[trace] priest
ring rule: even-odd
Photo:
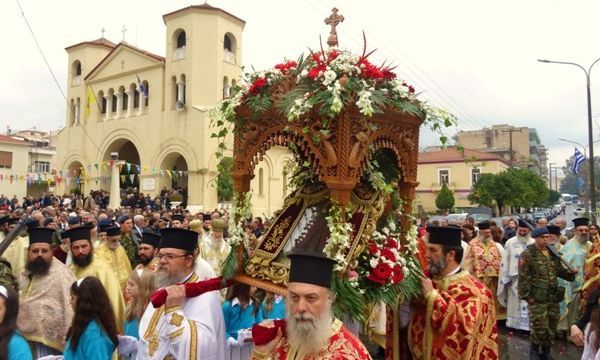
[[[501,262],[505,254],[504,248],[498,243],[493,240],[491,230],[491,225],[490,221],[483,221],[478,224],[479,231],[477,236],[469,242],[468,251],[467,251],[464,264],[467,271],[484,283],[493,294],[497,294]],[[506,308],[499,302],[497,296],[494,297],[496,320],[506,320]]]
[[[579,313],[581,301],[581,294],[584,283],[585,262],[588,254],[592,248],[592,244],[589,240],[589,219],[581,217],[572,220],[573,222],[575,234],[561,249],[562,256],[565,261],[569,263],[571,267],[577,270],[574,281],[560,284],[566,288],[564,302],[560,302],[560,310],[561,316],[558,328],[562,330],[569,329],[571,325],[579,319]]]
[[[106,240],[101,243],[97,248],[94,248],[94,255],[99,259],[101,259],[109,265],[118,279],[121,290],[124,291],[129,277],[132,270],[131,263],[130,263],[125,250],[120,244],[121,236],[121,228],[117,226],[106,228],[105,230],[106,236]]]
[[[530,236],[530,229],[525,221],[519,219],[516,236],[509,239],[505,244],[505,255],[502,259],[500,269],[500,276],[498,284],[497,297],[499,302],[507,308],[506,326],[510,328],[518,330],[529,331],[529,320],[528,305],[526,301],[519,299],[518,292],[518,263],[521,255],[528,245],[533,244],[534,240]]]
[[[91,227],[85,226],[80,226],[66,231],[65,235],[70,241],[70,248],[73,258],[70,267],[78,280],[88,276],[93,276],[99,279],[106,291],[110,299],[115,315],[118,330],[123,330],[125,309],[124,301],[118,279],[108,264],[104,261],[94,256],[91,238]]]
[[[51,245],[54,233],[54,229],[44,228],[28,229],[29,243],[26,268],[19,278],[20,291],[19,315],[17,321],[19,331],[28,340],[35,358],[51,355],[61,355],[64,349],[67,332],[71,324],[73,313],[70,303],[70,289],[76,278],[68,267],[53,256]]]
[[[196,297],[186,298],[183,284],[198,281],[199,277],[194,270],[197,244],[197,233],[189,230],[173,228],[161,229],[161,239],[157,256],[160,260],[156,278],[157,286],[166,288],[167,296],[165,305],[155,309],[152,305],[148,306],[140,322],[138,358],[147,359],[190,359],[219,360],[224,359],[225,345],[225,328],[219,293],[215,291],[208,292]]]
[[[263,345],[255,345],[252,355],[251,360],[270,359],[293,359],[298,360],[331,359],[358,360],[371,359],[370,354],[361,342],[345,327],[341,321],[333,316],[332,307],[334,296],[330,288],[333,272],[334,260],[328,258],[321,252],[303,252],[295,250],[288,256],[291,260],[288,284],[288,293],[286,301],[286,337],[279,328],[276,338]],[[273,321],[268,320],[260,324],[264,327],[274,327]]]
[[[158,265],[159,261],[156,256],[158,251],[158,247],[160,239],[160,236],[152,232],[148,231],[142,231],[142,238],[140,244],[138,248],[138,259],[139,263],[136,267],[136,270],[141,269],[145,269],[154,272],[157,270]]]
[[[225,221],[221,219],[216,219],[211,221],[211,232],[203,238],[200,249],[200,256],[210,264],[216,274],[221,274],[221,266],[231,250],[229,243],[224,239],[223,232],[226,225]]]
[[[485,285],[467,271],[461,269],[459,265],[462,259],[461,230],[456,227],[428,227],[429,241],[427,248],[428,269],[433,279],[422,277],[423,301],[414,305],[412,318],[409,325],[408,340],[413,359],[498,359],[498,336],[496,324],[493,295]]]

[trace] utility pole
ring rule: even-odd
[[[512,136],[514,132],[521,132],[522,129],[521,128],[517,129],[517,128],[512,127],[508,129],[501,130],[501,132],[505,133],[509,133],[509,143],[510,155],[509,166],[512,170],[513,166],[513,145]]]

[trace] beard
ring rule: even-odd
[[[139,262],[145,266],[146,266],[154,259],[151,257],[147,257],[143,255],[138,255],[138,258]]]
[[[446,265],[445,259],[442,256],[437,262],[432,259],[429,263],[428,265],[428,269],[429,273],[433,276],[437,276],[442,274],[444,269],[445,269]]]
[[[576,234],[574,237],[576,240],[583,244],[589,241],[589,234]]]
[[[287,333],[287,340],[291,347],[296,348],[307,355],[316,355],[321,351],[326,349],[329,342],[331,324],[333,319],[331,306],[327,306],[321,315],[317,317],[308,313],[292,315],[289,307],[286,307]]]
[[[485,244],[489,243],[489,241],[493,238],[490,236],[486,236],[480,235],[479,237],[481,241]]]
[[[93,254],[91,251],[88,255],[73,256],[72,260],[75,265],[79,267],[86,267],[92,262],[93,258]]]
[[[165,288],[169,286],[174,285],[180,283],[184,279],[185,275],[178,272],[174,273],[175,274],[170,274],[166,269],[159,266],[158,270],[155,274],[155,281],[158,288]]]
[[[120,241],[107,241],[107,247],[111,250],[116,250],[120,245]]]
[[[528,242],[530,238],[529,234],[527,234],[523,236],[522,236],[518,234],[517,235],[517,240],[522,243],[524,243]]]
[[[26,266],[26,269],[30,274],[35,275],[45,275],[49,272],[50,263],[45,261],[42,257],[37,257],[32,261],[28,262]]]

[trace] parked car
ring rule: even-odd
[[[467,217],[470,217],[474,219],[475,224],[476,224],[483,221],[490,221],[492,217],[492,210],[489,208],[483,207],[481,208],[471,208],[467,210]]]
[[[577,217],[579,217],[584,215],[586,211],[585,208],[581,207],[577,207],[573,212],[573,215]]]
[[[450,214],[446,216],[446,220],[447,220],[449,224],[456,224],[463,223],[468,215],[467,213],[458,213],[454,214]]]

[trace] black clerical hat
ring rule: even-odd
[[[530,229],[530,226],[523,220],[522,219],[518,219],[518,227],[522,227],[525,228]]]
[[[91,227],[83,226],[79,226],[81,227],[76,227],[68,230],[64,232],[64,238],[69,238],[72,244],[74,241],[81,240],[86,240],[91,241]]]
[[[161,238],[159,244],[159,248],[175,248],[184,250],[189,251],[193,251],[198,245],[198,233],[190,230],[178,228],[165,228],[160,231]]]
[[[6,222],[7,224],[10,218],[10,216],[4,216],[0,218],[0,226],[5,224]]]
[[[98,222],[97,229],[98,232],[106,232],[106,229],[115,225],[113,221],[110,219],[103,219]]]
[[[560,227],[559,227],[555,225],[547,225],[546,227],[548,231],[549,234],[552,234],[560,236],[561,234]]]
[[[35,219],[30,218],[25,221],[25,226],[26,224],[27,230],[28,230],[40,227],[39,221]]]
[[[203,221],[210,221],[211,219],[211,214],[207,213],[204,213],[203,216]]]
[[[27,231],[29,235],[29,244],[38,243],[44,243],[51,244],[52,242],[53,235],[55,231],[49,228],[38,227],[36,228],[28,229]]]
[[[584,217],[580,217],[572,220],[573,223],[575,228],[579,227],[580,226],[588,226],[589,224],[589,219]]]
[[[429,233],[428,242],[431,244],[435,244],[453,246],[461,246],[462,229],[454,226],[427,226],[427,232]]]
[[[490,221],[485,220],[477,224],[477,226],[479,230],[483,230],[490,229],[491,225]]]
[[[141,244],[147,244],[152,246],[156,248],[157,247],[159,246],[160,238],[162,238],[158,235],[152,232],[144,232],[143,231],[142,236]]]
[[[290,269],[288,282],[306,283],[321,286],[326,288],[330,288],[333,274],[333,268],[335,264],[335,260],[325,256],[325,253],[309,252],[304,252],[300,250],[293,250],[287,255],[290,260]]]
[[[121,230],[120,226],[112,226],[114,227],[110,227],[105,230],[106,231],[106,235],[110,237],[115,236],[120,236],[121,234]]]
[[[13,225],[19,222],[19,218],[14,218],[10,217],[12,218],[8,218],[6,221],[8,225]]]

